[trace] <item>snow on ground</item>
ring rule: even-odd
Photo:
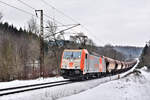
[[[34,100],[32,99],[39,100],[53,100],[63,97],[68,96],[79,93],[84,91],[95,87],[101,84],[102,83],[109,81],[112,78],[108,77],[106,78],[98,79],[81,82],[78,82],[70,84],[54,87],[48,88],[37,90],[21,93],[9,95],[8,96],[4,96],[0,97],[0,100]]]
[[[59,100],[101,100],[99,99],[104,100],[150,100],[150,72],[147,72],[143,69],[141,70],[142,74],[140,76],[133,74],[125,78],[122,78],[122,79],[109,82],[105,83],[106,84],[101,84],[98,86],[92,89],[90,89],[81,93],[71,96],[62,98]]]
[[[42,79],[44,78],[40,78],[33,80],[18,80],[7,82],[0,82],[0,89],[11,87],[13,87],[27,85],[35,84],[36,82],[36,84],[41,83],[52,82],[56,81],[60,81],[64,80],[63,77],[54,77],[50,78],[46,78]]]
[[[150,89],[147,85],[149,83],[150,85],[149,81],[146,81],[148,75],[147,73],[143,71],[143,77],[141,77],[133,78],[136,76],[130,76],[130,77],[119,80],[114,80],[118,78],[118,75],[115,76],[98,79],[85,81],[82,82],[78,82],[70,84],[59,86],[48,88],[37,90],[21,93],[4,96],[0,97],[0,100],[34,100],[32,99],[39,100],[51,100],[60,99],[65,100],[84,99],[93,100],[97,99],[102,98],[102,100],[111,100],[115,98],[116,99],[125,99],[129,97],[134,97],[140,94],[134,90],[134,88],[138,91],[142,91],[142,89],[143,85],[144,85],[143,94],[145,93],[144,91],[146,91],[148,93],[150,93],[148,89]],[[10,82],[0,83],[0,87],[2,86],[3,88],[9,86],[9,87],[28,84],[38,83],[42,82],[55,81],[62,80],[64,79],[60,77],[56,78],[56,77],[54,78],[42,79],[27,81],[16,81]],[[133,67],[133,69],[127,72],[120,75],[120,77],[122,77],[126,74],[134,69]],[[146,85],[145,81],[148,82]],[[136,93],[131,93],[134,91]],[[149,98],[147,97],[145,96],[145,98]],[[130,92],[126,91],[129,90]],[[112,80],[111,82],[109,81]],[[132,89],[133,86],[133,91]]]

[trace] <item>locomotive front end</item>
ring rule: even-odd
[[[68,79],[76,77],[78,76],[79,78],[82,74],[82,71],[80,65],[81,65],[82,51],[83,50],[64,50],[63,55],[62,53],[61,68],[61,72],[60,70],[61,76],[63,76],[65,78],[70,78]]]

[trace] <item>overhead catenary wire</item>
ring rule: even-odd
[[[77,24],[78,23],[80,23],[74,19],[71,17],[67,15],[63,12],[52,5],[44,0],[41,0],[44,4],[55,10],[59,13],[65,17],[69,18],[69,19]],[[75,32],[72,28],[71,30]],[[73,25],[74,25],[74,24],[73,23]],[[80,24],[80,25],[81,25],[82,24]],[[65,26],[65,25],[64,24],[64,26]]]
[[[9,4],[2,1],[0,1],[0,3],[1,3],[8,6],[18,10],[25,13],[29,15],[31,15],[35,17],[37,17],[37,16],[27,11],[20,8],[18,8],[14,6]],[[21,0],[16,0],[28,7],[34,10],[37,10],[35,8],[29,5]],[[56,21],[63,26],[66,26],[64,24],[56,20],[54,21]],[[53,19],[53,18],[45,14],[44,13],[45,16],[51,19]],[[68,16],[64,14],[64,13],[57,9],[57,11],[61,12],[63,15]],[[55,10],[56,8],[52,6]],[[81,26],[83,26],[82,24]],[[46,3],[46,2],[45,1],[45,3]],[[71,18],[71,17],[70,16],[70,18]],[[45,20],[45,22],[46,22],[46,21]]]
[[[68,18],[74,22],[76,23],[74,24],[72,24],[68,25],[70,24],[66,25],[62,25],[63,27],[67,26],[71,26],[76,24],[80,24],[81,25],[78,21],[75,20],[71,17],[67,15],[52,5],[44,0],[41,0],[44,4],[48,6],[59,13],[63,15],[63,16]],[[72,28],[71,30],[75,32]],[[55,19],[54,18],[54,20],[55,20]]]
[[[24,2],[20,0],[16,0],[19,1],[21,3],[34,10],[36,10],[36,9]]]
[[[38,17],[34,14],[32,14],[32,13],[22,9],[14,6],[10,4],[6,3],[2,1],[0,1],[1,4],[8,6],[15,9],[19,11],[27,14],[32,16],[33,17],[37,18]]]
[[[44,0],[41,0],[42,2],[53,9],[54,9],[59,13],[73,21],[73,22],[78,23],[80,23],[74,19],[61,11],[61,10],[58,9],[49,3]]]
[[[66,14],[52,5],[44,0],[41,0],[42,2],[53,9],[54,9],[59,13],[73,21],[73,22],[78,23],[79,23],[78,21]],[[84,23],[80,23],[82,25],[80,26],[88,32],[88,33],[92,33],[91,34],[94,38],[100,42],[103,42],[99,40],[85,25],[82,24]]]
[[[37,9],[33,7],[21,0],[16,0],[18,1],[24,5],[34,10],[34,11],[37,10]],[[52,20],[54,19],[46,14],[43,14],[44,16]],[[62,25],[65,25],[59,21],[55,19],[56,22]],[[46,22],[46,21],[45,20],[45,22]]]
[[[52,5],[44,0],[41,0],[43,3],[51,8],[56,10],[57,12],[61,14],[65,17],[69,18],[71,20],[76,23],[80,23],[81,27],[82,25],[84,29],[84,27],[83,24],[82,24],[70,16],[66,14]],[[89,30],[86,30],[86,27],[85,30],[87,31]]]
[[[60,24],[62,26],[57,26],[60,27],[65,27],[68,28],[66,27],[74,25],[76,24],[71,24],[65,25],[57,20],[51,17],[46,14],[42,14],[46,17],[49,18],[55,22]],[[24,5],[34,10],[35,10],[37,9],[31,6],[25,2],[21,0],[16,0],[18,1]],[[47,23],[45,20],[44,21]],[[71,30],[73,31],[72,28]],[[44,28],[45,28],[45,27],[44,26]]]
[[[43,3],[54,9],[59,13],[66,17],[67,17],[71,20],[76,23],[80,23],[78,21],[66,14],[52,5],[44,0],[41,0]],[[80,25],[84,27],[83,28],[87,30],[88,32],[89,30],[82,24]]]
[[[2,1],[0,1],[0,3],[8,6],[18,10],[25,13],[29,15],[31,15],[35,17],[37,17],[35,15],[27,11],[20,8],[18,8],[14,6],[9,4]]]
[[[1,4],[8,6],[22,12],[32,16],[33,17],[37,18],[38,17],[34,14],[32,14],[32,13],[25,10],[12,5],[4,2],[2,1],[0,1]]]
[[[56,19],[49,16],[45,14],[42,14],[46,17],[49,18],[55,22],[61,24],[57,27],[65,27],[68,28],[68,26],[77,25],[75,24],[71,24],[65,25],[62,23],[56,20]],[[16,0],[18,1],[22,4],[28,7],[33,10],[35,10],[37,9],[31,6],[25,2],[21,0]],[[72,31],[74,30],[72,29],[71,29]],[[46,20],[45,22],[47,23]],[[48,27],[43,27],[46,28]],[[61,25],[62,26],[60,26],[60,25]],[[54,27],[55,27],[55,26],[54,25]]]
[[[1,4],[6,5],[13,8],[25,13],[32,16],[37,18],[38,17],[34,14],[32,14],[32,13],[20,8],[18,8],[10,4],[6,3],[2,1],[0,1]],[[72,18],[68,16],[53,6],[52,5],[53,9],[54,9],[58,12],[71,19],[73,20],[71,21],[78,22],[76,21]],[[29,7],[34,10],[36,9],[26,3],[20,0],[16,0],[23,4]],[[87,29],[82,23],[81,25],[87,32],[91,33],[93,32],[89,31],[89,29]],[[48,18],[53,19],[53,18],[45,14],[44,15]],[[58,21],[56,22],[58,23],[65,26],[65,25]],[[92,34],[96,39],[97,40],[99,41],[99,39],[97,39],[97,37]],[[48,23],[47,22],[47,21],[44,20],[44,22]],[[48,3],[47,3],[47,4],[51,5]],[[43,1],[45,0],[41,0]],[[45,1],[45,3],[46,3],[46,2]],[[56,20],[55,19],[55,21],[56,21]]]
[[[21,0],[16,0],[28,7],[34,10],[36,10],[36,9],[28,4]],[[54,7],[51,7],[54,9],[58,11],[65,16],[66,16],[68,15],[65,15],[65,14]],[[51,17],[45,14],[42,14],[45,16],[53,20],[54,18]],[[64,24],[60,22],[55,19],[55,21],[61,24],[64,26],[66,25],[63,25]],[[42,2],[46,3],[44,0]],[[71,17],[69,18],[73,20]],[[69,17],[70,16],[68,16],[68,17]]]

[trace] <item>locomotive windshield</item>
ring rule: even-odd
[[[77,59],[81,58],[81,51],[65,51],[64,54],[63,58],[66,59]]]

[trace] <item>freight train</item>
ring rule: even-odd
[[[78,80],[84,80],[96,78],[102,77],[110,75],[114,75],[122,73],[132,68],[137,62],[136,60],[133,60],[129,62],[125,62],[112,59],[108,57],[102,56],[98,56],[91,54],[85,49],[74,50],[72,49],[65,49],[62,55],[61,64],[61,71],[60,69],[61,77],[62,75],[65,79]]]

